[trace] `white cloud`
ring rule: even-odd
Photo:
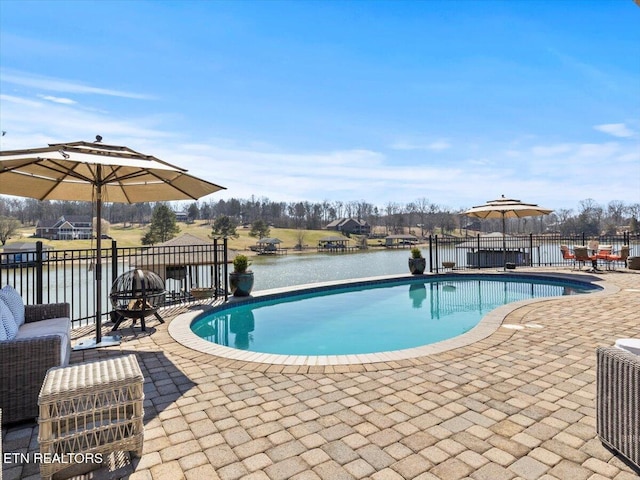
[[[102,135],[107,143],[116,143],[116,139],[133,140],[132,146],[140,142],[149,143],[157,141],[159,137],[170,138],[171,134],[154,128],[164,120],[152,116],[116,119],[103,113],[83,110],[74,105],[56,102],[39,102],[26,98],[2,95],[0,99],[0,105],[2,129],[7,131],[7,135],[1,138],[1,146],[3,150],[9,149],[32,148],[39,145],[44,146],[48,143],[83,140],[92,141],[97,133]]]
[[[577,156],[588,159],[596,158],[601,160],[612,157],[615,154],[620,151],[620,145],[615,142],[609,142],[601,144],[580,144],[576,152]]]
[[[636,134],[631,130],[623,123],[617,123],[615,124],[604,124],[595,126],[594,129],[608,134],[617,137],[625,138],[634,136]]]
[[[85,85],[80,83],[33,75],[28,73],[14,72],[3,70],[0,73],[3,82],[42,90],[68,93],[101,95],[118,97],[136,99],[152,99],[153,97],[147,94],[142,94]]]
[[[71,99],[46,95],[38,95],[38,97],[51,102],[70,105],[72,104],[76,104],[77,102]]]
[[[401,141],[393,143],[390,148],[394,150],[414,150],[437,151],[442,151],[451,148],[451,144],[445,140],[437,140],[430,143],[417,143]]]
[[[36,108],[42,106],[42,103],[35,101],[15,96],[10,95],[0,94],[0,101],[8,102],[22,105],[26,107],[32,107]]]
[[[561,145],[538,146],[532,148],[532,153],[536,156],[541,156],[546,157],[553,156],[566,153],[572,151],[572,146],[568,144],[559,144]]]

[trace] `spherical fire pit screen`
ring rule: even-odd
[[[145,316],[154,315],[161,323],[165,323],[158,313],[158,309],[164,304],[165,296],[164,282],[156,273],[146,270],[134,269],[122,274],[113,282],[110,295],[111,302],[113,307],[115,324],[112,330],[116,330],[125,319],[132,318],[134,324],[137,319],[141,320],[142,331],[146,331]]]

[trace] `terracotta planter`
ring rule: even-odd
[[[234,296],[239,297],[249,296],[253,287],[254,281],[254,277],[253,272],[242,272],[244,273],[232,272],[229,274],[230,286],[231,291]]]
[[[410,273],[415,275],[419,274],[423,274],[426,268],[426,258],[409,258],[408,262]]]

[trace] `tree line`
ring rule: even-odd
[[[452,210],[423,198],[407,203],[388,202],[384,205],[378,206],[364,200],[357,201],[283,202],[253,196],[248,199],[231,198],[198,202],[184,202],[158,203],[144,202],[133,204],[112,203],[103,205],[103,218],[111,223],[146,225],[150,223],[155,209],[159,204],[170,205],[173,211],[186,212],[188,221],[205,220],[212,224],[219,217],[227,217],[238,225],[250,225],[259,220],[272,227],[304,229],[320,229],[336,219],[353,217],[368,222],[371,227],[387,234],[410,232],[419,236],[435,233],[447,234],[459,229],[481,230],[485,232],[501,230],[500,220],[478,222],[462,215],[460,211]],[[616,200],[602,206],[590,198],[580,201],[576,209],[559,209],[544,217],[535,217],[510,220],[508,230],[512,233],[537,233],[552,232],[568,235],[584,233],[588,235],[611,234],[627,231],[635,234],[639,233],[640,203],[629,204]],[[61,216],[76,215],[92,215],[93,207],[91,202],[67,201],[43,201],[0,196],[0,226],[13,218],[23,225],[36,225],[38,221],[56,219]]]

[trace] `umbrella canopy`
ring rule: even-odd
[[[187,174],[185,170],[148,155],[141,154],[125,147],[86,142],[75,142],[64,144],[52,144],[43,148],[0,152],[0,193],[19,196],[26,196],[40,200],[62,200],[95,201],[99,190],[102,196],[102,201],[124,203],[177,200],[194,200],[224,188]]]
[[[492,200],[483,205],[475,206],[462,213],[466,215],[483,219],[502,218],[503,258],[503,264],[506,268],[506,218],[520,218],[524,217],[545,215],[550,213],[554,210],[547,209],[534,204],[524,203],[516,199],[509,199],[502,195],[500,199]]]
[[[481,219],[502,218],[517,218],[550,214],[553,210],[540,207],[535,204],[524,203],[519,200],[505,198],[503,194],[500,199],[489,201],[483,205],[473,207],[463,213],[468,216],[476,217]]]
[[[0,193],[33,198],[40,200],[71,200],[96,202],[96,245],[97,249],[96,278],[96,345],[101,344],[101,282],[101,208],[103,202],[131,203],[176,200],[193,200],[225,188],[187,174],[185,169],[175,166],[149,155],[142,154],[126,147],[102,144],[99,135],[96,142],[78,142],[51,144],[47,147],[23,150],[0,151]]]

